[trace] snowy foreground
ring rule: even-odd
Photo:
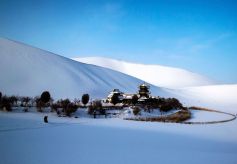
[[[24,163],[25,164],[46,164],[50,163],[63,164],[67,163],[106,164],[114,163],[117,164],[129,164],[134,163],[138,164],[151,163],[219,163],[237,163],[236,153],[237,155],[237,120],[231,122],[208,125],[188,125],[171,123],[145,122],[128,121],[117,118],[103,118],[95,119],[83,116],[78,118],[59,118],[53,113],[48,113],[50,123],[46,124],[43,121],[43,116],[47,113],[21,113],[11,112],[13,113],[0,112],[0,153],[1,163],[8,164]]]

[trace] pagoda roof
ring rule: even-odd
[[[138,87],[149,87],[147,88],[151,87],[146,83],[145,82]]]

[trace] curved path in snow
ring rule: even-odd
[[[232,121],[236,119],[236,115],[229,113],[216,110],[204,108],[198,107],[190,107],[189,110],[191,110],[192,116],[188,121],[180,122],[166,121],[163,122],[165,123],[172,123],[189,124],[211,124],[222,123]],[[132,119],[124,118],[127,120],[142,121],[138,119]],[[156,121],[158,122],[162,122],[164,121]],[[172,114],[174,114],[173,112]]]
[[[236,119],[236,115],[229,113],[216,110],[209,109],[198,107],[192,108],[192,107],[188,109],[195,111],[208,112],[218,113],[220,114],[229,116],[229,118],[223,119],[219,119],[212,121],[190,121],[180,122],[183,124],[211,124],[222,123],[232,121]]]

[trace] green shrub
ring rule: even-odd
[[[115,105],[120,102],[119,97],[121,95],[117,94],[113,94],[113,96],[111,98],[111,102],[114,106]]]
[[[138,97],[135,93],[132,97],[132,103],[133,105],[137,104],[138,100]]]
[[[47,91],[45,91],[42,93],[40,98],[43,103],[45,103],[49,102],[51,97],[49,92]]]
[[[133,109],[133,113],[134,115],[138,115],[140,113],[141,109],[138,107],[134,107]]]
[[[162,106],[161,104],[160,110],[164,112],[168,112],[170,110],[174,108],[169,104],[163,104]]]
[[[89,101],[89,94],[84,94],[83,93],[82,98],[81,100],[84,105],[85,106]]]
[[[11,102],[9,98],[10,97],[4,96],[3,96],[1,100],[1,108],[6,110],[7,111],[12,111],[12,107]]]

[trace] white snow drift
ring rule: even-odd
[[[200,106],[217,109],[228,112],[237,113],[237,84],[230,84],[228,85],[212,85],[208,86],[190,87],[183,89],[178,89],[173,91],[173,94],[176,94],[177,97],[184,102],[186,102],[188,106],[193,105]]]
[[[86,57],[84,58],[73,58],[74,60],[89,64],[100,66],[121,72],[135,77],[143,80],[147,82],[160,87],[175,88],[187,87],[192,86],[196,86],[212,84],[211,80],[205,77],[200,75],[183,69],[163,66],[157,65],[148,65],[133,63],[111,59],[100,57]]]

